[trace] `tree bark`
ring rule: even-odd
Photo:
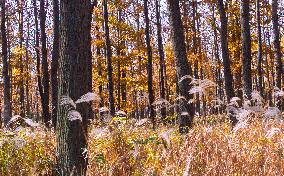
[[[279,24],[278,19],[279,19],[277,11],[278,11],[278,0],[272,0],[272,20],[274,37],[273,44],[274,48],[273,48],[275,53],[276,67],[276,85],[280,90],[282,87],[282,78],[283,66],[281,58],[282,57],[280,43],[280,39]]]
[[[233,98],[235,95],[233,87],[233,78],[231,70],[231,62],[229,57],[228,40],[227,23],[227,19],[225,10],[223,2],[223,0],[218,0],[218,7],[220,15],[221,27],[220,33],[221,37],[222,56],[223,62],[224,71],[225,85],[225,90],[227,98],[227,102],[230,102],[231,98]],[[233,126],[237,123],[237,120],[235,116],[231,115],[230,116],[230,120]]]
[[[257,63],[258,81],[258,89],[262,97],[264,96],[263,81],[262,64],[263,59],[262,56],[263,55],[262,50],[262,34],[261,27],[260,10],[260,0],[256,0],[256,12],[257,28],[258,42],[258,46]]]
[[[165,66],[165,56],[164,52],[162,34],[161,35],[162,31],[160,12],[160,5],[158,0],[155,1],[156,11],[157,31],[158,45],[158,50],[160,59],[159,62],[159,67],[160,83],[159,81],[160,87],[159,85],[160,91],[160,98],[162,99],[166,99],[165,94],[165,75],[164,77],[165,70],[164,72]],[[166,108],[164,107],[162,108],[161,109],[161,115],[162,119],[166,120]]]
[[[91,28],[92,11],[92,7],[90,0],[83,1],[75,0],[60,0],[60,47],[59,70],[58,69],[59,77],[59,100],[64,96],[68,96],[75,101],[84,94],[89,93],[92,89],[92,73],[88,66],[92,60],[91,49],[91,36],[90,32]],[[91,105],[85,102],[83,103],[77,104],[76,108],[70,105],[63,104],[59,103],[58,109],[56,130],[57,134],[57,175],[86,175],[87,171],[87,161],[88,161],[86,153],[84,152],[87,147],[87,121],[92,115]],[[81,114],[82,120],[70,120],[69,118],[75,110]]]
[[[251,53],[251,43],[250,26],[249,21],[250,23],[249,6],[249,0],[241,0],[241,21],[242,49],[242,62],[243,66],[242,66],[244,90],[244,95],[249,101],[251,98],[252,86],[251,67],[251,62],[252,58]]]
[[[51,70],[51,76],[52,96],[52,118],[53,126],[56,127],[57,114],[58,104],[58,66],[59,50],[60,34],[59,27],[60,23],[59,18],[59,4],[58,0],[53,0],[53,19],[54,23],[53,30],[54,35],[53,38],[53,49],[52,53]]]
[[[111,115],[114,116],[115,112],[115,104],[113,92],[114,91],[113,76],[112,59],[112,54],[111,43],[109,33],[108,16],[108,4],[107,0],[104,0],[104,11],[105,29],[105,35],[106,51],[107,67],[108,83],[109,101],[109,106]]]
[[[152,58],[152,50],[150,38],[150,25],[148,13],[148,0],[144,0],[144,6],[145,24],[145,37],[147,49],[147,67],[148,93],[148,98],[149,104],[148,104],[150,112],[150,118],[152,121],[153,127],[155,127],[155,114],[153,105],[154,101],[153,81],[153,77]]]
[[[1,40],[2,48],[2,52],[3,68],[2,72],[3,76],[4,86],[4,100],[3,117],[4,125],[8,125],[7,124],[11,118],[12,114],[11,106],[10,91],[10,78],[8,73],[9,71],[8,54],[7,45],[6,26],[6,11],[5,7],[6,3],[6,0],[1,0],[1,36],[2,42]]]
[[[24,64],[23,57],[21,54],[20,59],[20,82],[19,86],[20,92],[19,91],[20,103],[20,113],[21,117],[25,117],[25,107],[24,84],[24,77],[25,79],[24,72],[24,67],[23,62]],[[19,24],[19,44],[22,51],[23,49],[23,40],[24,42],[23,33],[23,2],[24,1],[20,0],[17,3],[18,8]]]
[[[178,115],[180,119],[180,133],[187,133],[189,129],[192,125],[192,122],[194,114],[194,109],[192,104],[188,104],[188,101],[193,98],[188,92],[191,87],[189,84],[191,80],[190,79],[186,79],[182,81],[181,78],[188,75],[192,76],[192,72],[191,67],[188,63],[186,55],[185,39],[184,32],[182,24],[179,4],[179,0],[167,0],[169,10],[170,24],[172,32],[172,40],[174,51],[175,61],[175,65],[177,73],[177,77],[178,87],[177,91],[179,95],[185,98],[185,100],[181,100],[179,104],[179,113]]]
[[[41,98],[40,101],[41,99],[41,105],[42,103],[43,92],[42,88],[41,77],[40,65],[41,61],[40,63],[40,58],[39,41],[39,33],[38,24],[39,26],[38,21],[38,14],[37,3],[36,5],[37,0],[33,0],[34,11],[35,25],[35,43],[36,59],[36,67],[38,88],[39,94]],[[39,118],[39,112],[37,116],[38,120]],[[38,108],[38,105],[37,106]]]
[[[30,32],[30,24],[29,20],[27,26],[27,30],[26,47],[26,53],[25,66],[26,72],[25,76],[26,74],[25,86],[26,102],[26,112],[27,116],[30,116],[31,114],[30,100],[29,91],[29,48]]]
[[[48,66],[47,57],[46,38],[45,24],[46,20],[45,4],[45,0],[40,0],[40,20],[41,40],[41,47],[42,67],[42,98],[41,96],[42,104],[42,114],[44,122],[46,126],[49,126],[50,115],[49,110],[49,79]]]

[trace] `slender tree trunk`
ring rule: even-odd
[[[5,10],[6,0],[1,0],[1,36],[2,52],[3,68],[2,72],[3,76],[4,86],[4,102],[3,117],[4,125],[6,125],[9,121],[11,119],[12,113],[11,107],[10,90],[10,78],[8,73],[9,69],[8,58],[7,41],[6,30],[6,12]]]
[[[147,67],[148,85],[148,96],[150,115],[150,119],[152,120],[153,126],[154,128],[155,126],[155,114],[153,106],[154,99],[153,84],[153,77],[152,58],[152,50],[150,38],[150,25],[148,13],[148,0],[144,0],[144,6],[145,24],[145,37],[147,48]]]
[[[41,98],[40,101],[41,99],[41,105],[42,103],[43,91],[42,86],[41,79],[40,62],[41,64],[40,60],[40,56],[39,39],[39,33],[38,24],[39,26],[38,21],[38,13],[37,4],[37,0],[33,0],[34,11],[35,23],[35,43],[36,59],[36,67],[37,75],[38,91]],[[38,110],[38,106],[37,104],[37,108]]]
[[[280,39],[279,24],[278,19],[279,19],[277,11],[278,11],[278,0],[272,0],[272,20],[274,37],[273,44],[274,48],[273,48],[275,53],[276,67],[276,86],[281,89],[282,87],[282,80],[283,66],[281,58],[282,56],[281,52]]]
[[[30,32],[30,23],[28,20],[27,28],[28,32],[27,30],[28,35],[27,33],[26,44],[26,57],[25,62],[26,78],[25,82],[26,82],[25,86],[26,100],[26,110],[27,116],[30,116],[31,114],[30,110],[31,110],[30,104],[29,87],[29,48]]]
[[[108,80],[108,84],[109,100],[109,104],[111,115],[114,115],[115,113],[115,105],[113,92],[114,87],[113,82],[113,76],[112,59],[112,54],[111,43],[109,33],[108,16],[108,5],[107,0],[104,0],[104,11],[105,29],[105,34],[106,50],[107,68]]]
[[[241,0],[241,21],[242,41],[242,54],[243,74],[244,91],[244,95],[249,101],[251,98],[252,86],[251,67],[251,62],[252,58],[251,53],[251,44],[250,25],[250,19],[249,10],[250,12],[249,5],[249,0]]]
[[[262,64],[263,59],[262,56],[263,55],[262,50],[262,34],[261,27],[260,10],[260,0],[256,0],[256,10],[257,28],[258,42],[258,46],[257,63],[258,81],[258,89],[262,97],[263,95],[264,97],[263,81]]]
[[[20,96],[19,94],[20,100],[20,115],[23,117],[25,117],[25,107],[24,84],[24,80],[25,76],[24,75],[24,67],[23,62],[24,64],[23,57],[21,54],[20,59],[20,82],[19,86],[20,90]],[[18,5],[19,24],[19,44],[21,49],[23,49],[23,40],[24,42],[23,33],[23,1],[21,0],[19,0],[17,5]]]
[[[219,97],[220,100],[223,100],[222,93],[223,95],[222,87],[221,70],[221,62],[219,54],[219,50],[218,39],[217,27],[215,13],[215,8],[213,5],[213,25],[214,41],[214,56],[216,60],[217,66],[216,64],[216,69],[215,74],[217,85],[218,85],[216,93],[217,97]]]
[[[41,70],[42,68],[42,90],[43,96],[41,97],[42,101],[42,113],[44,122],[46,126],[50,125],[48,124],[50,119],[49,106],[49,79],[48,66],[47,57],[46,38],[45,24],[46,20],[45,4],[45,0],[40,0],[40,19],[41,39],[41,49],[42,65]]]
[[[122,103],[120,107],[124,109],[126,106],[127,94],[126,90],[127,86],[127,81],[125,80],[126,78],[126,67],[124,64],[121,70],[121,82],[120,86],[121,98]],[[120,54],[122,57],[125,56],[125,51],[124,51],[126,47],[126,45],[125,47],[126,43],[125,40],[122,40],[120,44],[121,45],[120,49],[122,49]],[[125,21],[124,16],[125,15],[120,8],[119,13],[119,20],[120,22],[124,22]]]
[[[223,2],[223,0],[218,0],[218,7],[220,14],[221,28],[220,32],[221,36],[221,39],[222,55],[224,71],[225,85],[225,89],[227,98],[227,102],[230,102],[231,98],[235,96],[234,90],[233,87],[233,77],[231,71],[231,62],[229,57],[228,40],[227,23],[227,19],[225,10]],[[236,125],[237,121],[236,117],[234,115],[230,115],[230,120],[233,126]]]
[[[197,31],[196,26],[199,24],[196,24],[197,19],[197,2],[196,0],[192,0],[192,18],[193,36],[193,51],[196,58],[195,57],[194,64],[194,77],[195,79],[199,79],[198,71],[199,65],[198,67],[199,63],[197,56],[197,51],[199,46],[198,46],[199,44],[197,40]],[[200,113],[200,97],[198,93],[196,95],[196,103],[195,110],[199,115]]]
[[[160,12],[160,5],[158,0],[155,1],[156,11],[157,29],[158,46],[158,50],[160,59],[159,61],[159,65],[160,85],[160,96],[162,99],[166,99],[165,90],[165,79],[164,75],[165,61],[165,57],[163,45],[162,36],[162,30]],[[162,119],[165,119],[166,117],[166,109],[164,106],[161,110],[161,115]]]
[[[51,76],[52,96],[52,118],[53,126],[56,127],[57,114],[58,102],[58,69],[59,49],[59,45],[60,39],[59,41],[60,36],[59,25],[60,25],[59,16],[59,1],[57,0],[53,0],[53,19],[54,23],[53,30],[54,35],[53,38],[53,49],[52,53],[51,70]]]
[[[187,103],[193,97],[188,92],[191,87],[189,84],[191,80],[189,79],[181,80],[181,78],[188,75],[192,76],[191,66],[188,63],[186,55],[185,39],[184,32],[182,24],[179,4],[179,0],[167,0],[169,10],[170,24],[172,32],[172,40],[174,51],[176,71],[177,71],[177,78],[178,88],[177,90],[178,94],[186,99],[179,102],[179,113],[178,115],[180,119],[180,133],[187,133],[192,124],[194,113],[193,105]]]
[[[83,1],[75,0],[60,0],[60,43],[59,74],[59,96],[60,100],[64,96],[68,96],[75,101],[81,96],[92,89],[92,74],[88,64],[92,61],[91,48],[91,34],[90,36],[92,13],[92,6],[90,0]],[[72,175],[79,176],[87,174],[87,162],[88,164],[87,154],[84,152],[87,148],[87,120],[92,116],[91,105],[85,102],[83,103],[77,104],[76,108],[69,105],[59,104],[56,129],[57,135],[57,175]],[[76,116],[76,111],[81,114],[82,120],[70,120],[70,116]]]

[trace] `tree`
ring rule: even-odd
[[[41,79],[40,62],[41,64],[40,60],[39,43],[39,37],[38,20],[38,13],[37,4],[37,0],[33,0],[34,13],[35,23],[35,43],[36,59],[36,67],[37,79],[37,83],[38,91],[40,95],[41,99],[41,104],[42,102],[43,93]],[[39,112],[37,107],[37,117],[39,117]],[[38,105],[37,106],[38,108]]]
[[[249,4],[249,0],[241,0],[241,25],[242,45],[242,58],[243,70],[242,68],[243,76],[244,91],[244,95],[249,101],[251,98],[252,86],[251,67],[251,62],[252,58],[251,53],[251,44],[250,27],[250,23],[249,25],[250,20],[249,9],[250,11]]]
[[[262,97],[263,96],[264,96],[263,80],[262,65],[262,54],[263,56],[262,49],[262,32],[260,14],[260,0],[256,0],[256,13],[257,27],[258,45],[257,63],[258,80],[258,84],[257,86],[259,91]]]
[[[181,79],[184,77],[189,75],[192,76],[192,72],[191,67],[188,63],[186,55],[185,39],[183,27],[181,19],[181,15],[180,11],[179,2],[178,0],[167,0],[169,11],[170,22],[170,26],[172,31],[172,42],[174,51],[175,63],[176,70],[177,74],[178,89],[177,91],[179,95],[186,99],[179,102],[179,113],[178,115],[180,119],[180,133],[184,133],[188,132],[189,127],[191,127],[194,113],[193,105],[187,102],[193,97],[188,92],[191,87],[189,84],[191,79]]]
[[[222,55],[224,71],[225,85],[225,89],[228,103],[232,99],[235,95],[233,87],[233,79],[231,71],[231,62],[229,57],[228,40],[227,23],[227,19],[225,10],[223,2],[223,0],[218,0],[218,7],[220,15],[221,27],[220,33],[221,37],[221,41]],[[233,125],[234,126],[237,122],[237,120],[235,116],[230,116],[230,119]]]
[[[24,67],[23,62],[24,64],[22,53],[20,56],[20,75],[21,75],[19,87],[20,93],[19,91],[20,103],[20,115],[23,117],[25,117],[25,104],[24,87]],[[24,1],[21,0],[17,1],[18,10],[19,22],[19,45],[21,49],[22,51],[23,49],[23,43],[24,39],[23,34],[23,17],[24,13],[23,8],[23,2]]]
[[[155,114],[153,106],[154,101],[153,82],[153,77],[152,58],[152,50],[150,38],[150,25],[148,13],[148,0],[144,0],[144,6],[145,24],[145,37],[147,49],[147,67],[148,93],[148,97],[150,114],[150,118],[152,121],[154,128],[155,126]]]
[[[278,0],[272,0],[272,18],[273,30],[274,38],[273,42],[275,55],[276,61],[276,86],[281,89],[282,83],[282,78],[283,66],[281,56],[282,58],[280,43],[279,25],[278,18],[279,18],[277,13],[278,9]]]
[[[158,45],[158,50],[160,59],[159,62],[159,70],[160,80],[159,84],[160,92],[160,97],[161,99],[165,99],[166,98],[165,91],[166,93],[165,86],[165,58],[163,44],[162,34],[162,30],[160,12],[160,5],[158,0],[155,1],[156,11],[157,31]],[[166,109],[164,106],[161,110],[161,114],[163,120],[164,119],[166,118]]]
[[[53,40],[53,49],[52,56],[51,69],[51,73],[52,99],[52,118],[53,126],[56,127],[57,112],[58,100],[58,73],[57,75],[58,70],[58,66],[59,50],[59,40],[60,36],[59,25],[60,21],[59,20],[59,4],[58,0],[53,0],[53,19],[54,23],[53,28],[54,35]]]
[[[6,125],[8,123],[12,116],[11,104],[10,93],[10,78],[8,72],[9,68],[8,59],[7,40],[6,31],[6,11],[5,7],[6,3],[6,0],[1,0],[1,36],[2,52],[3,70],[2,70],[4,85],[4,102],[3,115],[4,125]]]
[[[90,69],[89,65],[92,60],[91,49],[91,33],[90,35],[93,4],[88,0],[84,1],[74,0],[60,0],[60,47],[59,70],[59,99],[63,102],[64,98],[69,97],[74,100],[76,100],[81,96],[91,91],[92,89],[92,72]],[[57,140],[57,175],[86,175],[87,165],[87,157],[85,151],[87,148],[87,121],[92,115],[91,105],[85,102],[83,103],[77,104],[76,108],[65,103],[59,103],[57,118],[58,119],[56,128]],[[77,117],[77,120],[70,119],[71,115]],[[81,116],[82,122],[80,119]]]
[[[104,18],[105,24],[104,22],[105,32],[105,39],[106,51],[107,67],[108,83],[109,101],[110,112],[112,116],[115,114],[115,105],[113,91],[114,91],[113,78],[112,58],[112,54],[111,43],[109,33],[108,8],[108,4],[107,0],[105,0],[103,1],[104,5]]]
[[[41,41],[41,47],[42,69],[42,94],[41,98],[42,104],[42,114],[45,125],[47,126],[50,124],[48,124],[50,119],[49,108],[49,77],[48,66],[47,57],[46,38],[45,24],[46,20],[45,4],[45,0],[40,0],[40,21]]]

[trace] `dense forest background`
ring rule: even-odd
[[[283,71],[284,35],[284,0],[277,0],[160,0],[87,0],[83,1],[73,0],[1,0],[1,65],[0,90],[1,122],[3,127],[13,129],[13,121],[25,121],[29,127],[35,124],[44,124],[45,128],[56,132],[56,140],[57,163],[56,167],[60,173],[86,174],[88,163],[82,149],[87,149],[88,133],[94,124],[106,125],[111,120],[122,122],[131,119],[142,120],[149,118],[149,129],[158,130],[161,126],[169,128],[177,124],[179,133],[184,134],[201,121],[221,121],[227,118],[230,130],[236,130],[247,124],[250,116],[282,119],[281,113],[284,108],[283,91],[284,78]],[[128,173],[126,169],[116,173]],[[147,141],[156,140],[150,137]],[[167,137],[164,142],[168,143]]]

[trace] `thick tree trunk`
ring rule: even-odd
[[[160,5],[158,0],[155,1],[156,11],[157,29],[158,46],[159,58],[160,56],[159,65],[159,70],[160,80],[159,85],[160,91],[160,98],[162,99],[166,99],[165,88],[165,75],[164,77],[165,70],[164,72],[165,66],[165,57],[163,45],[162,34],[162,29],[160,15]],[[166,109],[164,106],[161,110],[161,115],[162,119],[165,119],[166,117]]]
[[[225,10],[223,2],[223,0],[218,0],[218,7],[220,14],[221,28],[220,32],[221,38],[222,56],[223,62],[224,71],[225,85],[225,89],[227,98],[227,102],[230,102],[231,98],[235,96],[234,90],[233,87],[233,77],[231,71],[231,62],[229,57],[228,40],[227,23],[227,19]],[[233,126],[237,123],[237,120],[235,116],[231,115],[230,118],[231,122]]]
[[[109,106],[111,115],[114,116],[115,112],[115,104],[113,92],[114,90],[113,76],[112,59],[112,53],[110,37],[109,33],[108,16],[108,5],[107,0],[104,0],[104,11],[105,29],[105,35],[106,51],[107,67],[108,83],[109,101]]]
[[[1,36],[2,42],[1,40],[2,48],[2,52],[3,68],[2,72],[3,76],[4,86],[4,102],[3,117],[4,125],[6,125],[9,121],[11,119],[12,113],[11,107],[10,90],[10,78],[8,73],[9,69],[8,58],[7,41],[6,30],[6,13],[5,8],[6,0],[1,0]]]
[[[191,87],[189,84],[191,80],[189,79],[181,80],[181,78],[188,75],[192,75],[191,67],[188,63],[186,55],[185,39],[182,22],[181,20],[181,16],[179,4],[179,0],[167,0],[168,4],[170,21],[170,24],[172,32],[172,41],[174,50],[175,62],[177,74],[178,90],[177,88],[178,95],[179,95],[185,98],[185,100],[181,100],[179,103],[179,113],[178,115],[180,119],[180,133],[184,133],[188,132],[189,128],[191,127],[194,114],[193,104],[188,104],[188,101],[193,98],[192,97],[188,92]]]
[[[46,126],[50,125],[48,124],[50,119],[49,106],[49,79],[48,66],[47,57],[46,38],[45,24],[46,20],[45,4],[45,0],[40,0],[40,20],[41,40],[41,47],[42,67],[42,98],[41,96],[42,102],[42,113],[44,122]]]
[[[89,69],[89,65],[92,59],[91,52],[91,37],[90,32],[91,28],[92,8],[90,0],[83,1],[75,0],[60,0],[60,47],[59,70],[59,100],[65,96],[68,96],[75,101],[84,94],[91,91],[92,87],[92,73]],[[56,129],[57,135],[57,167],[58,175],[81,175],[86,175],[87,165],[87,154],[84,152],[87,148],[87,121],[92,115],[91,105],[85,102],[83,103],[77,104],[76,108],[69,105],[59,104]],[[82,120],[70,120],[70,116],[74,115],[76,116],[75,110],[81,114]]]
[[[52,53],[51,70],[51,77],[52,97],[52,118],[53,126],[56,127],[57,114],[58,104],[58,69],[59,49],[59,45],[60,39],[59,41],[60,36],[59,25],[60,25],[59,16],[59,1],[57,0],[53,0],[53,19],[54,23],[53,30],[54,34],[53,39],[53,49]]]
[[[280,43],[280,37],[278,17],[278,12],[277,14],[278,8],[278,0],[272,0],[272,20],[274,37],[273,44],[274,47],[273,48],[275,53],[276,65],[276,86],[281,89],[282,87],[282,80],[283,66],[281,58],[282,57]]]
[[[152,50],[150,38],[150,25],[148,13],[148,0],[144,0],[144,6],[145,24],[145,37],[147,48],[147,67],[148,85],[148,96],[150,115],[150,119],[152,120],[153,126],[154,128],[155,126],[155,114],[153,104],[154,100],[153,81],[153,77],[152,58]]]
[[[242,63],[243,73],[244,95],[249,101],[251,98],[252,86],[251,67],[251,62],[252,58],[251,53],[251,44],[250,25],[250,19],[249,10],[250,12],[249,5],[249,0],[241,0],[241,22],[242,42]]]

